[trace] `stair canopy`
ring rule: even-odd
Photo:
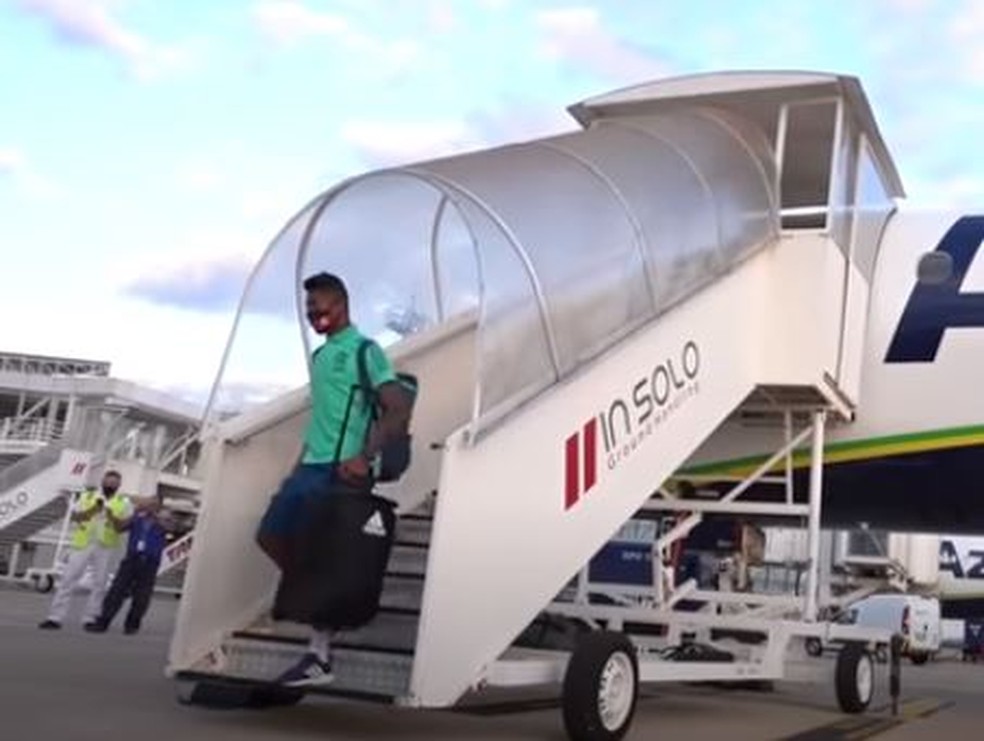
[[[471,432],[479,435],[515,409],[773,240],[780,233],[776,169],[771,145],[756,127],[732,112],[701,105],[652,114],[593,119],[585,130],[359,175],[327,190],[303,208],[274,240],[248,282],[209,408],[215,411],[267,371],[296,387],[307,383],[307,358],[316,339],[307,332],[302,284],[307,275],[324,270],[340,275],[349,287],[353,319],[360,329],[386,346],[455,321],[476,323],[476,381]],[[235,374],[232,364],[249,370]]]

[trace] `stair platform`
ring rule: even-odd
[[[340,636],[331,646],[335,679],[331,684],[303,689],[337,695],[341,693],[365,695],[380,699],[397,697],[407,693],[413,662],[412,649],[386,645],[382,640],[377,644],[356,644]],[[302,657],[307,648],[307,637],[279,634],[265,635],[245,631],[234,634],[223,646],[225,664],[221,676],[263,685],[272,683],[279,675]],[[220,677],[200,672],[199,679]]]

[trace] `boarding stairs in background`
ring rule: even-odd
[[[156,591],[179,594],[182,586],[194,539],[194,530],[188,532],[167,546],[163,552],[157,575],[155,586]]]
[[[66,494],[54,498],[0,530],[0,549],[22,543],[41,531],[63,519],[67,511],[70,494]]]
[[[93,454],[74,449],[63,443],[52,443],[0,471],[0,546],[20,542],[64,517],[69,496],[83,487]]]

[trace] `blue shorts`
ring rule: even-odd
[[[299,464],[283,482],[280,489],[272,498],[259,526],[259,533],[276,536],[288,536],[292,534],[303,512],[305,503],[315,497],[327,495],[331,490],[335,477],[336,464],[331,463],[326,464]]]

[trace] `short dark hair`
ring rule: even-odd
[[[306,291],[330,291],[338,294],[347,301],[348,299],[348,293],[345,285],[341,278],[333,274],[325,272],[320,272],[310,276],[303,282],[303,286]]]
[[[112,476],[122,481],[122,477],[118,470],[111,469],[104,472],[104,477],[108,476]]]

